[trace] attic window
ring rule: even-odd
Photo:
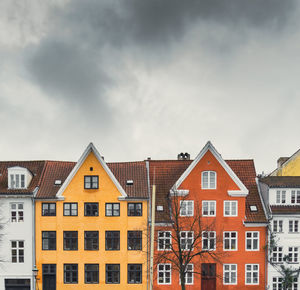
[[[127,180],[126,183],[126,185],[133,185],[133,180]]]
[[[250,211],[253,212],[257,212],[258,210],[256,205],[250,205]]]
[[[23,167],[15,166],[16,167],[11,167],[7,169],[8,173],[8,188],[11,189],[23,189],[27,188],[32,178],[32,174],[27,169]]]
[[[158,205],[156,209],[158,211],[163,211],[163,206],[162,205]]]
[[[60,180],[55,180],[54,184],[57,185],[61,185],[62,183],[62,181]]]

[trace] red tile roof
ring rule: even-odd
[[[300,206],[298,205],[271,205],[270,208],[271,206],[272,213],[279,214],[299,214],[300,212]]]

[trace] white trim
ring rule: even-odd
[[[194,216],[194,200],[180,200],[180,209],[179,213],[181,217],[190,217]],[[188,205],[190,203],[192,203],[192,214],[188,214]],[[187,214],[185,215],[182,214],[183,204],[186,204],[186,212]]]
[[[172,226],[172,223],[155,223],[155,226],[158,227],[168,227]]]
[[[164,240],[164,247],[165,245],[165,240],[168,239],[170,240],[170,246],[173,246],[172,245],[172,232],[170,231],[158,231],[157,236],[157,251],[171,251],[171,247],[168,249],[167,248],[161,249],[159,247],[159,240],[162,239]],[[165,233],[170,233],[170,237],[165,237]],[[160,232],[161,233],[164,233],[164,237],[159,237]]]
[[[246,231],[245,234],[245,251],[259,251],[260,249],[260,232],[258,231]],[[253,242],[254,238],[252,237],[253,233],[257,233],[258,235],[257,240],[258,238],[258,242],[257,249],[252,249],[253,245]],[[251,233],[251,249],[247,249],[247,233]]]
[[[216,217],[216,212],[217,208],[216,205],[216,200],[202,200],[202,209],[201,214],[202,212],[202,217]],[[208,214],[206,215],[203,214],[203,208],[204,208],[203,204],[204,202],[208,202]],[[214,215],[209,214],[210,210],[210,203],[213,203],[214,205]]]
[[[86,159],[89,154],[89,153],[93,152],[98,160],[117,188],[121,194],[122,197],[127,197],[127,195],[124,190],[111,171],[97,150],[93,144],[94,143],[90,143],[87,147],[82,155],[63,184],[59,190],[56,195],[57,197],[61,197],[63,193],[83,163]]]
[[[238,251],[238,232],[236,231],[223,231],[223,251]],[[236,233],[236,248],[234,249],[225,249],[225,233],[230,233],[230,238],[229,236],[230,245],[229,245],[231,248],[232,241],[233,239],[231,237],[231,233]]]
[[[255,264],[251,263],[253,264],[245,264],[245,285],[259,285],[259,264]],[[251,265],[251,271],[249,271],[253,274],[253,267],[254,265],[258,266],[258,271],[257,269],[258,274],[257,276],[258,282],[256,283],[247,283],[247,266],[250,265]],[[252,278],[253,275],[251,275],[251,282],[252,280],[253,276]]]
[[[157,270],[157,284],[160,285],[171,285],[172,283],[172,267],[171,263],[160,263],[159,265],[158,263]],[[170,283],[160,283],[159,280],[159,266],[162,265],[164,266],[163,274],[164,272],[164,279],[165,281],[165,276],[166,270],[165,272],[165,266],[169,265],[170,267],[170,271],[166,271],[168,272],[170,272]]]
[[[183,189],[175,189],[177,190],[171,189],[170,192],[170,196],[183,196],[183,197],[188,195],[189,194],[189,190]]]
[[[268,225],[268,223],[267,222],[261,223],[255,223],[247,222],[243,221],[243,225],[246,227],[267,227]]]
[[[230,194],[233,194],[235,191],[240,196],[244,196],[244,197],[248,195],[248,190],[246,187],[237,176],[234,172],[229,166],[223,159],[219,153],[217,151],[210,141],[208,141],[204,147],[197,156],[194,160],[184,172],[176,182],[173,186],[173,189],[178,189],[182,183],[203,157],[207,152],[209,150],[225,170],[240,189],[241,190],[234,191],[230,191]]]
[[[227,263],[229,264],[223,264],[223,285],[237,285],[238,279],[238,266],[239,265],[235,264],[230,263],[232,264]],[[231,265],[235,265],[236,267],[236,271],[234,271],[236,273],[236,278],[235,276],[236,280],[235,278],[236,282],[234,283],[225,283],[225,266],[228,265],[230,266],[229,273],[230,274],[232,273],[230,272],[234,272],[232,271],[231,270]],[[229,276],[231,281],[231,275],[230,276],[229,274]]]
[[[224,200],[223,203],[223,216],[226,217],[237,217],[238,215],[238,201],[236,200]],[[230,203],[230,213],[232,212],[232,208],[231,204],[234,203],[236,203],[236,213],[235,215],[229,214],[230,215],[225,215],[225,203],[228,202]]]
[[[201,172],[201,189],[206,190],[213,190],[217,188],[217,172],[212,170],[206,170]],[[211,173],[214,173],[215,175],[214,183],[214,187],[210,187],[210,177]],[[207,180],[207,187],[206,189],[203,185],[203,181],[204,177],[203,178],[204,173],[208,173]]]

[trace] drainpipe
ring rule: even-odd
[[[32,268],[33,266],[36,270],[36,251],[35,253],[36,247],[35,248],[36,238],[36,231],[35,214],[35,197],[37,193],[38,189],[38,187],[37,186],[33,192],[32,203],[33,212],[32,221],[33,238],[32,245],[32,258],[33,256],[32,263]],[[32,274],[33,286],[33,290],[36,290],[36,277],[35,273]]]
[[[149,246],[150,246],[149,239],[150,235],[149,228],[150,219],[151,211],[151,198],[150,179],[150,165],[148,160],[145,161],[146,165],[147,179],[147,191],[148,195],[147,208],[147,224],[146,222],[147,230],[147,290],[149,290],[149,277],[150,273],[149,268],[150,263],[149,258],[150,249]]]
[[[154,289],[153,288],[153,265],[154,247],[154,237],[155,219],[155,205],[156,191],[156,187],[154,184],[152,187],[152,210],[151,229],[151,233],[150,252],[150,290]]]

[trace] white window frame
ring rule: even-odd
[[[216,250],[216,232],[214,231],[203,231],[202,234],[202,250],[212,251]],[[204,246],[204,241],[208,241],[207,242],[208,247],[206,249]],[[211,243],[211,240],[213,240],[213,248],[210,247]],[[206,233],[207,235],[205,238]]]
[[[286,190],[277,190],[276,193],[276,204],[285,204],[287,203],[287,199]]]
[[[157,247],[158,251],[171,251],[172,241],[172,236],[171,231],[158,231],[157,242]],[[166,245],[166,241],[169,240],[170,242],[170,248],[167,248]],[[160,248],[160,240],[164,241],[163,242],[163,248]],[[168,237],[165,235],[169,234],[170,236]]]
[[[288,247],[288,256],[289,258],[288,263],[299,263],[299,253],[298,249],[300,248],[297,247]]]
[[[194,216],[194,200],[181,200],[180,203],[180,216],[185,216],[189,217]]]
[[[260,247],[260,233],[257,231],[246,231],[245,234],[245,247],[246,251],[259,251]],[[247,241],[250,240],[251,242],[251,247],[249,250],[247,247]],[[257,240],[257,248],[252,247],[254,246],[254,241]],[[247,234],[251,234],[251,237],[247,237]],[[254,234],[257,234],[257,237],[254,237]]]
[[[11,240],[11,262],[14,264],[20,263],[24,263],[25,261],[25,241],[23,240]],[[17,257],[16,258],[16,262],[13,262],[13,256]],[[20,257],[21,257],[23,256],[23,260],[24,261],[20,261]],[[23,244],[23,247],[20,246],[20,242],[24,243]],[[13,247],[13,243],[16,243],[16,247]],[[20,251],[23,251],[23,255],[22,255],[21,256]],[[16,253],[14,256],[13,251],[17,252]]]
[[[169,263],[160,263],[162,264],[158,264],[157,269],[158,273],[157,271],[157,284],[162,285],[171,285],[172,281],[172,271],[171,264]],[[167,276],[166,278],[166,273],[170,273],[170,282],[166,282]],[[160,282],[159,277],[160,272],[163,273],[163,282]],[[169,266],[170,268],[170,270],[166,270],[166,266]],[[164,267],[162,268],[164,269],[160,270],[160,266]]]
[[[245,264],[245,285],[259,285],[259,264]],[[255,277],[254,276],[255,272],[257,275],[257,282],[254,282]],[[248,278],[247,274],[250,273],[250,282],[246,281],[248,280]],[[257,270],[254,270],[254,267],[257,267]]]
[[[300,190],[292,190],[291,193],[291,204],[300,204]],[[294,198],[294,203],[293,201]]]
[[[203,200],[202,203],[202,216],[205,217],[215,217],[216,215],[216,201],[214,200]],[[207,203],[208,213],[209,214],[204,214],[204,204]],[[210,213],[212,209],[213,207],[214,213],[215,214],[212,214]]]
[[[237,278],[238,280],[237,273],[238,273],[237,270],[237,264],[223,264],[223,284],[226,285],[237,285]],[[228,273],[229,273],[229,281],[231,282],[226,283],[225,280],[225,274]],[[235,282],[232,282],[232,273],[235,273]],[[229,269],[227,270],[224,268],[229,267]],[[235,269],[232,268],[235,266]]]
[[[190,244],[192,247],[194,242],[194,232],[192,231],[180,231],[180,244],[181,250],[186,251],[194,250],[193,249],[193,247],[191,249],[188,247],[186,247]],[[186,245],[185,246],[183,249],[182,245]],[[191,240],[191,243],[188,242]],[[191,236],[188,235],[192,234],[191,235]]]
[[[273,248],[272,257],[272,262],[275,263],[283,263],[283,248],[282,246],[278,246]],[[276,257],[276,259],[273,258]]]
[[[295,219],[293,220],[289,220],[289,225],[288,230],[289,228],[288,232],[291,233],[299,233],[299,221]],[[292,231],[289,230],[292,228]],[[296,230],[297,228],[297,232]]]
[[[10,222],[14,223],[23,222],[24,222],[24,203],[22,202],[11,202],[10,205]],[[13,212],[15,212],[15,220],[13,220]],[[22,205],[22,209],[19,208],[19,205]],[[13,206],[14,204],[16,208],[14,209],[12,208]],[[19,214],[22,212],[22,215]]]
[[[224,217],[237,217],[238,215],[238,201],[225,200],[224,203],[223,209]],[[229,214],[226,214],[226,204],[229,204]],[[235,208],[236,212],[235,214],[232,213],[233,209],[233,204],[235,204]]]
[[[185,285],[194,285],[194,264],[187,264],[185,275]],[[181,284],[180,275],[179,277],[179,284]],[[190,283],[189,280],[189,279],[191,279]]]
[[[277,233],[282,233],[283,231],[283,220],[279,220],[275,219],[277,220],[273,220],[273,231]]]
[[[279,288],[279,286],[282,282],[283,281],[282,277],[273,277],[272,280],[272,289],[274,290],[278,290],[283,288]]]
[[[217,173],[214,171],[202,171],[201,176],[201,188],[204,189],[216,189],[217,185]],[[204,180],[204,175],[207,174],[207,180],[208,181]],[[212,175],[214,175],[213,180],[211,179],[212,177]],[[206,183],[207,182],[207,185]]]
[[[236,231],[224,231],[223,234],[223,250],[226,251],[237,251],[238,249],[238,232]],[[230,239],[229,240],[229,249],[225,249],[225,235],[227,233],[231,234],[229,238],[226,237],[226,239]],[[232,244],[233,242],[231,241],[235,240],[236,249],[232,249]],[[234,238],[233,239],[231,235],[234,233],[236,234],[236,237]]]

